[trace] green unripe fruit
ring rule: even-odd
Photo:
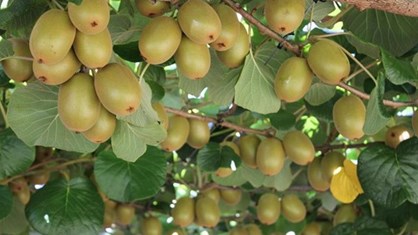
[[[176,116],[171,116],[169,119],[169,123],[167,131],[167,136],[166,138],[161,144],[162,149],[169,152],[175,151],[179,149],[186,143],[188,136],[190,128],[190,126],[188,121],[185,117],[174,115]]]
[[[293,223],[297,223],[300,222],[305,219],[306,213],[306,208],[302,201],[294,194],[286,194],[282,199],[282,211],[285,218],[289,221]]]
[[[291,131],[285,134],[283,139],[283,143],[286,154],[290,160],[299,165],[306,165],[314,159],[315,153],[315,149],[310,139],[305,134],[300,131]]]
[[[364,134],[363,129],[365,121],[366,115],[366,109],[364,104],[358,97],[353,95],[341,97],[334,105],[333,110],[333,118],[334,124],[338,132],[345,137],[349,139],[357,139],[361,138]],[[346,109],[349,108],[349,110]]]
[[[167,235],[187,235],[185,231],[183,229],[177,228],[172,228],[174,229],[170,229],[167,233]]]
[[[141,54],[145,61],[150,64],[161,64],[165,62],[171,58],[175,53],[179,46],[182,36],[181,30],[177,22],[173,18],[165,16],[160,16],[151,20],[151,21],[143,30],[139,39],[138,46]]]
[[[78,58],[82,64],[89,68],[101,68],[108,64],[112,55],[112,41],[110,33],[108,29],[102,30],[102,32],[92,35],[85,34],[79,31],[76,34],[73,46],[75,52]]]
[[[242,161],[248,166],[252,168],[256,168],[257,167],[256,158],[257,148],[261,141],[260,140],[256,135],[247,135],[240,138],[239,141],[240,156]]]
[[[30,50],[34,58],[38,63],[53,64],[57,63],[63,59],[67,55],[71,48],[76,34],[76,30],[65,11],[56,9],[51,9],[41,15],[36,22],[32,30],[29,41]]]
[[[329,152],[322,158],[321,163],[321,168],[324,178],[329,182],[331,182],[332,176],[333,176],[336,169],[343,166],[343,164],[345,157],[339,152],[338,152],[332,151],[334,152]]]
[[[313,222],[308,224],[307,224],[302,232],[302,235],[321,235],[321,227],[319,223]]]
[[[188,119],[189,123],[189,132],[187,140],[187,144],[196,149],[198,149],[202,148],[209,142],[210,136],[210,130],[208,124],[208,122],[200,120],[194,119]]]
[[[385,137],[385,144],[390,147],[392,148],[396,148],[401,142],[410,138],[414,135],[410,129],[403,125],[398,125],[396,126],[390,127],[387,131]]]
[[[87,74],[79,73],[74,75],[71,79],[66,82],[59,87],[58,98],[58,113],[62,122],[67,129],[77,132],[82,132],[92,128],[99,118],[101,107],[99,100],[95,92],[93,78]]]
[[[136,7],[140,13],[141,14],[148,17],[156,17],[162,15],[167,11],[168,11],[170,6],[169,2],[159,1],[141,0],[136,0],[135,3],[136,3]]]
[[[68,8],[68,14],[70,18],[73,25],[82,33],[91,35],[100,33],[107,28],[110,18],[110,9],[108,5],[108,1],[104,0],[84,0],[78,5],[74,4],[76,3],[69,2],[67,6]]]
[[[239,227],[236,227],[229,231],[229,235],[248,235],[248,233],[246,229],[244,228],[246,227],[241,226],[237,226]]]
[[[1,61],[2,66],[5,73],[9,78],[17,82],[23,82],[30,79],[33,73],[32,68],[32,61],[15,58],[6,59]],[[31,52],[30,52],[28,43],[26,41],[17,39],[10,39],[14,53],[14,56],[25,57],[29,59],[32,58]]]
[[[261,230],[258,225],[254,224],[249,224],[245,226],[245,228],[247,231],[248,235],[263,235],[263,234]]]
[[[311,46],[308,55],[307,60],[309,65],[311,69],[318,78],[323,82],[331,85],[335,85],[347,78],[350,73],[350,64],[347,57],[344,52],[340,49],[338,44],[330,40],[320,40]]]
[[[282,169],[284,165],[285,157],[285,153],[281,141],[276,138],[267,138],[262,140],[259,145],[257,149],[256,160],[258,169],[265,175],[269,176],[278,174]]]
[[[329,189],[330,185],[330,183],[326,177],[325,177],[321,167],[321,160],[320,158],[316,158],[309,164],[308,165],[307,173],[309,184],[317,191],[325,191]]]
[[[50,172],[48,171],[44,171],[37,174],[31,175],[28,178],[29,183],[39,185],[43,185],[47,183],[50,177]]]
[[[285,35],[290,33],[297,29],[303,21],[305,13],[305,0],[267,0],[264,7],[264,14],[266,18],[267,22],[271,29],[280,34]]]
[[[350,204],[342,204],[337,210],[337,211],[334,216],[333,221],[333,226],[344,223],[352,223],[356,220],[356,216],[357,217],[355,208]]]
[[[197,198],[195,208],[196,222],[199,226],[210,227],[215,227],[218,223],[220,219],[220,210],[218,205],[215,201],[208,197],[203,196]]]
[[[258,220],[262,223],[268,225],[275,223],[278,219],[280,215],[281,211],[281,207],[280,200],[275,194],[271,193],[265,193],[259,198],[256,210]]]
[[[221,197],[225,203],[226,203],[233,206],[238,204],[241,200],[242,195],[242,191],[238,188],[236,189],[230,188],[228,189],[221,189],[220,192]]]
[[[222,29],[219,37],[209,45],[218,51],[224,51],[230,49],[235,43],[237,39],[240,32],[240,24],[238,20],[237,16],[234,10],[228,6],[224,4],[220,4],[213,7],[219,16],[222,24]]]
[[[175,61],[177,65],[179,72],[189,79],[196,80],[203,78],[208,72],[210,68],[211,62],[210,53],[208,47],[205,45],[197,44],[192,41],[183,35],[179,46],[174,56]],[[196,1],[192,0],[190,1]]]
[[[181,6],[178,12],[177,16],[179,24],[182,30],[188,38],[197,44],[204,45],[208,44],[216,40],[219,36],[221,32],[222,26],[221,21],[218,15],[215,11],[206,1],[202,0],[189,0]]]
[[[121,204],[117,206],[116,211],[116,220],[119,224],[124,225],[128,225],[131,223],[135,216],[135,208],[131,205],[123,204]]]
[[[171,213],[171,214],[173,218],[173,223],[181,227],[186,227],[193,223],[195,215],[195,205],[194,199],[188,197],[185,197],[178,199],[176,204]]]
[[[237,38],[234,45],[229,49],[225,51],[218,51],[216,52],[218,57],[221,62],[229,68],[234,68],[238,67],[244,63],[246,55],[248,54],[250,47],[250,43],[249,39],[248,34],[245,28],[241,23],[240,25],[240,30]]]
[[[57,63],[52,65],[50,65],[43,63],[39,63],[36,61],[33,62],[33,72],[36,78],[45,84],[50,85],[59,85],[67,81],[76,73],[80,71],[81,64],[71,49],[68,54],[64,58],[64,59]]]
[[[143,219],[141,229],[142,234],[147,235],[162,235],[163,229],[161,221],[157,218],[153,216],[148,217]]]
[[[202,195],[203,195],[210,198],[216,202],[217,203],[219,203],[220,199],[220,193],[218,189],[217,188],[214,188],[207,190],[203,192],[202,191]]]
[[[307,61],[303,58],[296,57],[292,57],[283,62],[276,74],[275,79],[274,85],[276,94],[278,98],[287,102],[294,102],[300,100],[308,91],[310,87],[312,82],[313,74],[308,66]]]
[[[109,112],[102,106],[99,117],[97,121],[94,125],[93,127],[82,133],[85,138],[94,143],[102,143],[108,140],[113,134],[116,127],[116,116],[113,114]]]
[[[138,109],[141,102],[141,88],[139,82],[131,70],[126,66],[114,63],[111,63],[99,70],[96,74],[94,82],[95,89],[98,97],[103,106],[110,112],[119,116],[126,116],[133,113]]]

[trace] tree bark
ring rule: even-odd
[[[355,6],[361,10],[371,9],[375,9],[393,13],[403,15],[414,17],[418,17],[418,1],[414,0],[338,0],[341,2],[347,3]]]

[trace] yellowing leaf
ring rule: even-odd
[[[357,190],[360,194],[364,192],[359,181],[357,173],[357,166],[348,159],[345,159],[344,163],[343,164],[344,168],[343,169],[347,175],[351,180],[355,186]]]
[[[341,171],[332,177],[330,188],[332,195],[339,201],[343,203],[349,203],[353,202],[360,193],[357,188],[355,184],[348,175],[344,169],[341,170]]]

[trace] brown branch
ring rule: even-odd
[[[414,0],[340,0],[340,2],[351,4],[358,8],[359,10],[374,9],[380,10],[392,13],[409,16],[414,17],[418,17],[418,3]]]
[[[340,149],[358,148],[361,148],[366,147],[369,145],[377,143],[384,143],[382,142],[369,142],[371,143],[366,143],[348,144],[338,144],[334,145],[326,144],[318,146],[314,146],[316,151],[327,152],[331,150]]]
[[[248,133],[261,135],[266,136],[274,136],[275,132],[272,128],[261,130],[254,129],[240,126],[222,119],[218,120],[214,118],[203,116],[196,114],[189,113],[184,111],[171,108],[165,106],[165,110],[168,112],[188,118],[200,120],[208,122],[212,122],[216,124],[217,125],[233,129],[239,132],[243,132]]]
[[[370,95],[363,92],[345,83],[341,82],[337,85],[349,91],[359,97],[363,99],[367,99],[368,100],[370,99]],[[394,108],[398,108],[408,106],[414,106],[418,105],[418,101],[404,102],[398,102],[384,99],[383,102],[384,105],[387,106]]]
[[[258,28],[260,32],[261,33],[268,36],[273,39],[282,44],[282,46],[291,51],[296,55],[300,55],[300,50],[298,46],[290,43],[280,36],[275,32],[268,27],[263,24],[240,6],[240,4],[232,0],[223,0],[223,2],[230,6],[230,7],[241,15],[246,19],[252,24]]]

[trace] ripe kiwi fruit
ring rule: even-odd
[[[257,148],[261,141],[256,135],[245,135],[239,139],[239,142],[240,156],[243,163],[252,168],[256,168],[257,167],[256,158]]]
[[[335,226],[339,224],[346,223],[352,223],[356,220],[357,214],[356,216],[356,211],[353,205],[349,204],[342,204],[337,210],[334,216],[333,221],[333,225]]]
[[[163,233],[163,229],[161,221],[157,218],[153,216],[149,216],[149,217],[144,218],[140,226],[142,234],[151,235],[162,235]]]
[[[99,117],[96,123],[91,128],[84,132],[82,132],[83,136],[90,141],[94,143],[102,143],[108,140],[113,134],[116,127],[116,116],[108,111],[102,106],[101,105],[101,109]]]
[[[280,215],[281,211],[281,207],[280,200],[277,195],[276,195],[272,193],[264,193],[259,199],[257,204],[256,211],[257,217],[259,221],[263,224],[269,225],[275,223],[278,219]]]
[[[273,137],[268,137],[270,138],[263,139],[260,143],[257,149],[256,160],[258,169],[265,175],[271,176],[279,173],[282,169],[284,165],[285,157],[285,152],[281,141]]]
[[[340,152],[332,151],[325,154],[321,161],[321,168],[324,178],[329,182],[331,182],[331,179],[336,169],[343,166],[343,163],[345,158]]]
[[[266,0],[264,8],[264,13],[267,22],[271,29],[280,34],[283,35],[289,34],[299,27],[302,22],[304,18],[305,12],[305,0]]]
[[[17,82],[23,82],[31,78],[33,73],[32,68],[32,61],[16,58],[10,58],[1,61],[1,65],[3,66],[3,70],[8,77],[13,80]],[[30,51],[28,42],[24,40],[20,39],[9,39],[12,45],[14,56],[25,57],[29,59],[32,58],[31,52]]]
[[[226,189],[220,189],[220,194],[223,201],[229,205],[233,205],[232,206],[236,205],[241,201],[242,193],[241,189],[237,188],[230,188]]]
[[[170,6],[169,2],[161,1],[139,0],[135,0],[135,3],[136,7],[140,14],[141,14],[148,17],[155,17],[163,15],[163,14],[169,10]]]
[[[310,139],[305,134],[300,131],[294,130],[296,131],[291,131],[287,132],[283,139],[283,144],[287,157],[295,163],[299,165],[306,165],[314,159],[315,153],[315,149]]]
[[[123,225],[127,225],[131,223],[135,216],[135,207],[131,206],[133,205],[125,204],[119,204],[116,208],[116,220],[119,224]]]
[[[189,123],[189,132],[187,140],[187,144],[196,149],[198,149],[202,148],[209,142],[210,136],[210,130],[208,124],[208,122],[202,120],[194,119],[188,119]]]
[[[396,148],[401,142],[410,138],[414,135],[412,131],[404,125],[400,124],[402,125],[397,125],[389,128],[386,132],[385,139],[385,144],[390,147],[392,148]]]
[[[324,174],[321,167],[321,159],[319,158],[315,158],[312,162],[308,164],[307,172],[308,180],[309,184],[317,191],[324,191],[328,190],[330,186],[330,182],[326,176]]]
[[[73,46],[75,52],[78,58],[82,64],[89,68],[101,68],[108,64],[112,55],[113,49],[112,41],[110,33],[107,28],[99,33],[93,35],[85,34],[79,31],[76,34]]]
[[[190,128],[189,122],[188,122],[187,118],[181,116],[175,115],[170,117],[169,118],[169,123],[167,131],[167,136],[166,138],[161,144],[162,149],[169,152],[175,151],[179,149],[186,143],[188,136]]]
[[[299,198],[299,197],[294,194],[286,194],[282,199],[281,203],[282,205],[282,212],[284,217],[289,221],[293,223],[297,223],[300,222],[305,219],[306,213],[306,208],[302,201]]]
[[[195,215],[195,204],[194,199],[187,197],[183,197],[179,199],[178,199],[176,203],[174,208],[172,209],[171,214],[173,218],[173,223],[181,227],[186,227],[193,223]]]
[[[228,6],[224,4],[217,4],[214,8],[218,15],[220,19],[222,24],[222,28],[221,32],[219,36],[215,41],[210,44],[211,47],[218,51],[224,51],[230,49],[235,43],[237,39],[240,32],[240,24],[238,20],[237,16],[234,10]]]
[[[212,199],[206,196],[200,195],[196,200],[195,208],[196,222],[197,225],[212,228],[210,227],[214,227],[219,223],[220,217],[220,210],[218,204]]]
[[[234,68],[238,67],[244,63],[245,58],[248,53],[250,49],[250,43],[247,31],[244,26],[240,22],[240,28],[239,33],[234,45],[229,49],[224,51],[217,51],[216,53],[220,61],[229,68]]]
[[[349,139],[359,139],[364,135],[363,128],[365,122],[366,114],[366,109],[364,103],[356,96],[352,95],[348,95],[341,98],[334,104],[333,109],[333,118],[334,124],[338,132],[345,137]],[[346,108],[349,107],[349,110]]]
[[[82,32],[82,33],[91,35],[100,33],[107,28],[110,18],[110,10],[108,1],[104,0],[84,0],[78,5],[69,1],[68,6],[68,14],[72,23],[76,27],[78,31]]]

